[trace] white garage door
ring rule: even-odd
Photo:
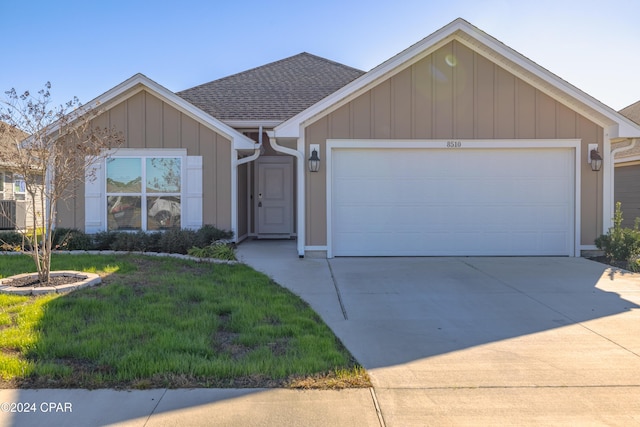
[[[547,255],[574,255],[574,201],[575,187],[574,150],[570,148],[535,148],[447,149],[424,148],[390,149],[335,148],[331,156],[331,194],[330,253],[334,256],[376,256]]]

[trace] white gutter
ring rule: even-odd
[[[304,170],[305,163],[304,154],[297,150],[282,146],[277,144],[274,131],[267,131],[271,147],[278,152],[296,157],[298,161],[296,163],[297,185],[296,183],[297,193],[297,249],[299,257],[303,258],[305,253],[304,249],[306,240],[305,231],[306,227],[305,222],[305,200],[304,196],[305,180],[305,168]]]
[[[262,137],[263,129],[261,125],[259,128],[259,141],[257,145],[255,146],[254,150],[255,150],[253,155],[252,153],[252,155],[236,161],[236,167],[243,164],[248,163],[257,159],[260,155],[263,142],[262,141]]]
[[[631,140],[631,144],[627,146],[621,147],[614,149],[611,153],[611,160],[612,164],[615,159],[615,155],[621,152],[627,151],[633,149],[636,145],[639,139],[640,138],[632,138]]]

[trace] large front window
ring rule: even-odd
[[[182,166],[180,157],[167,157],[111,157],[106,160],[107,230],[157,230],[181,227]]]

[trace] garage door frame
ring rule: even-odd
[[[573,226],[573,245],[568,256],[580,256],[580,208],[581,204],[580,197],[580,185],[581,181],[580,172],[580,154],[581,140],[577,139],[517,140],[385,140],[357,140],[331,139],[327,140],[325,156],[326,162],[326,184],[327,192],[326,197],[327,213],[327,258],[334,258],[333,249],[333,175],[332,160],[335,153],[341,149],[435,149],[459,150],[476,149],[563,148],[573,149],[574,159],[574,190],[573,211],[574,215]]]

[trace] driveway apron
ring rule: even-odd
[[[294,252],[293,245],[249,242],[238,251],[245,262],[266,273],[310,303],[370,374],[385,425],[460,424],[483,422],[529,424],[581,423],[585,421],[618,425],[640,424],[640,275],[610,269],[605,265],[580,258],[365,258],[299,259],[285,253]]]

